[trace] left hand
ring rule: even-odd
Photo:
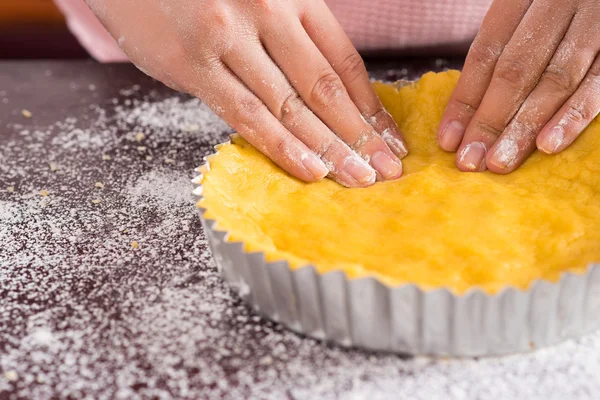
[[[600,0],[495,0],[488,13],[467,57],[463,72],[444,114],[438,135],[439,144],[446,151],[457,152],[456,166],[463,171],[483,171],[487,169],[495,173],[505,174],[514,171],[537,149],[549,154],[556,154],[569,147],[600,111]]]

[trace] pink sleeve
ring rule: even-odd
[[[66,18],[67,24],[70,30],[80,43],[90,54],[94,58],[100,62],[128,62],[128,57],[121,50],[115,41],[102,25],[83,0],[54,0],[56,4]]]
[[[492,0],[325,0],[359,51],[411,49],[438,46],[452,46],[468,43],[474,38]],[[128,61],[127,57],[119,48],[113,39],[89,9],[83,0],[54,0],[66,17],[69,28],[91,55],[101,62],[119,62]]]
[[[358,50],[395,50],[458,45],[470,43],[476,35],[484,17],[493,0],[325,0],[328,5]]]

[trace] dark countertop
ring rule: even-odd
[[[345,350],[296,335],[251,313],[222,282],[211,259],[191,195],[193,171],[214,146],[225,139],[230,130],[198,101],[171,91],[127,65],[100,65],[88,62],[0,62],[0,398],[239,398],[310,399],[318,398],[373,399],[589,399],[600,399],[600,335],[596,335],[526,355],[480,360],[435,360]],[[458,65],[454,60],[413,60],[368,63],[374,77],[385,79],[414,78],[426,71]]]

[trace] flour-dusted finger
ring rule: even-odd
[[[261,100],[253,93],[223,64],[216,64],[211,67],[211,79],[199,82],[199,93],[193,93],[204,98],[207,103],[211,107],[246,140],[291,175],[306,182],[318,181],[328,175],[329,171],[321,159],[302,142],[291,134],[273,115]]]
[[[537,146],[539,150],[549,154],[555,154],[564,150],[569,147],[593,120],[597,117],[600,112],[600,56],[598,56],[580,87],[544,128],[537,139]]]
[[[438,131],[438,143],[443,150],[453,152],[457,150],[463,139],[466,130],[473,116],[479,107],[492,78],[497,63],[514,33],[533,1],[495,0],[492,4],[482,24],[480,31],[471,45],[460,79],[447,106]],[[482,146],[475,144],[473,148],[483,150]]]
[[[587,13],[579,13],[575,17],[566,35],[543,74],[537,86],[529,96],[515,117],[488,153],[486,161],[487,168],[494,173],[507,174],[518,168],[536,149],[536,140],[541,130],[577,90],[593,63],[597,52],[600,47],[600,30],[594,16]]]
[[[363,187],[373,184],[376,178],[376,173],[367,163],[328,128],[307,106],[287,80],[283,73],[264,50],[258,38],[241,41],[222,56],[224,62],[238,77],[266,106],[275,118],[293,135],[300,140],[317,155],[319,155],[329,170],[329,176],[341,184],[348,187]]]
[[[273,28],[274,21],[265,22],[265,27],[260,34],[261,40],[269,54],[310,109],[340,138],[367,161],[377,172],[379,178],[385,180],[398,179],[402,173],[402,165],[400,160],[376,131],[365,119],[350,97],[342,80],[306,32],[299,19],[290,22],[286,20],[285,25],[279,24],[278,29]],[[297,63],[298,59],[310,61],[305,63]]]
[[[408,154],[407,145],[394,120],[384,108],[373,88],[363,61],[360,55],[323,0],[309,2],[301,17],[302,24],[317,47],[329,62],[334,70],[338,74],[347,90],[350,97],[366,120],[370,123],[398,157],[403,158]]]
[[[568,29],[575,14],[575,7],[570,4],[568,0],[559,0],[563,5],[558,7],[555,1],[537,0],[531,5],[497,63],[489,85],[483,98],[468,126],[458,152],[456,163],[460,170],[473,172],[487,169],[486,158],[487,152],[502,134],[537,84]],[[514,156],[513,149],[508,148],[504,157],[509,158]],[[546,27],[545,20],[553,21],[552,30]],[[496,153],[505,149],[498,147]],[[485,152],[481,152],[480,148],[484,148]],[[477,148],[472,147],[476,144]]]

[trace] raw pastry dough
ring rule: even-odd
[[[491,294],[510,284],[524,289],[535,279],[542,278],[555,281],[563,271],[582,272],[590,262],[600,261],[600,123],[595,121],[571,148],[559,155],[549,156],[536,152],[517,172],[504,176],[487,173],[461,173],[454,165],[455,155],[442,152],[436,144],[436,131],[446,104],[460,74],[456,70],[445,73],[424,75],[418,83],[398,90],[392,86],[377,83],[375,87],[384,104],[405,134],[411,153],[404,161],[404,176],[399,180],[377,184],[365,189],[346,189],[328,179],[314,184],[305,184],[290,177],[239,137],[232,144],[220,146],[203,178],[204,198],[200,205],[208,209],[206,217],[218,220],[218,227],[232,232],[228,240],[245,242],[247,251],[265,251],[269,260],[287,259],[295,268],[312,262],[320,272],[342,269],[352,277],[376,276],[388,284],[414,283],[426,288],[448,287],[458,294],[478,285]]]

